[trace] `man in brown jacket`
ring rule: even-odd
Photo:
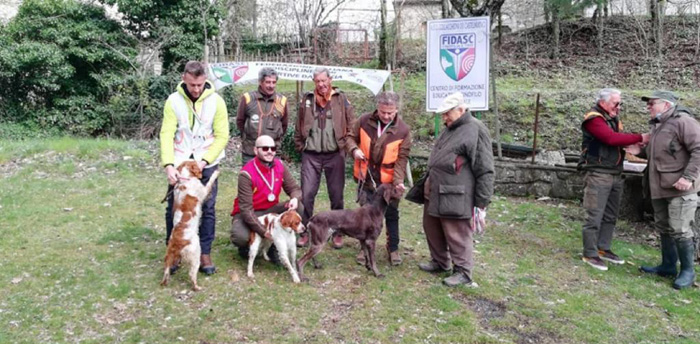
[[[491,139],[487,127],[468,111],[462,93],[458,92],[446,97],[437,112],[441,115],[446,127],[437,140],[428,160],[428,176],[424,186],[424,199],[423,226],[431,256],[431,261],[419,264],[421,270],[429,272],[438,272],[449,271],[453,264],[453,274],[442,282],[448,286],[456,286],[462,284],[472,287],[478,286],[472,279],[473,255],[473,233],[475,229],[471,222],[476,207],[483,213],[490,202],[493,192],[494,174],[495,174]]]
[[[265,67],[259,71],[259,86],[257,91],[246,92],[241,96],[237,113],[236,123],[242,139],[241,155],[243,165],[255,157],[254,148],[256,139],[262,135],[268,135],[274,139],[277,149],[281,149],[281,142],[286,132],[288,125],[288,112],[287,97],[275,91],[278,75],[274,69]]]
[[[255,142],[255,149],[256,157],[243,166],[238,178],[238,194],[234,202],[232,213],[231,242],[237,247],[242,258],[248,258],[249,249],[248,244],[249,234],[251,230],[268,239],[270,234],[258,220],[259,216],[270,213],[281,213],[289,209],[295,209],[300,215],[303,211],[303,205],[298,203],[301,196],[301,190],[288,169],[280,160],[275,158],[276,152],[276,146],[274,140],[266,135],[262,135]],[[291,197],[289,202],[281,202],[279,196],[282,190]],[[272,261],[276,261],[277,253],[273,245],[268,253]]]
[[[352,132],[353,139],[359,146],[353,150],[354,164],[354,177],[362,187],[360,192],[365,194],[360,196],[360,201],[366,201],[376,190],[379,184],[391,184],[402,192],[405,190],[404,181],[409,153],[412,143],[410,129],[398,114],[399,96],[393,92],[382,92],[376,96],[376,111],[362,115],[356,123]],[[401,264],[402,260],[398,251],[399,241],[399,221],[398,200],[387,207],[385,214],[387,233],[387,249],[390,263],[395,266]],[[364,253],[360,250],[357,259],[358,263],[365,265]]]
[[[350,134],[356,120],[352,106],[343,92],[331,86],[331,78],[329,70],[320,66],[313,73],[315,91],[306,93],[300,102],[294,137],[296,149],[302,154],[301,178],[302,198],[304,209],[302,216],[305,225],[313,214],[315,198],[318,191],[322,171],[325,175],[332,210],[344,209],[343,196],[345,177],[345,155],[353,151],[357,146]],[[334,236],[332,244],[334,248],[342,248],[342,236]],[[304,246],[308,244],[308,236],[305,232],[299,239],[298,246]]]
[[[652,132],[645,154],[648,159],[648,185],[654,211],[655,227],[660,231],[662,258],[662,263],[654,267],[641,266],[643,272],[676,278],[672,287],[679,289],[691,286],[695,280],[694,263],[694,233],[691,226],[693,222],[698,199],[700,168],[700,126],[689,110],[678,105],[678,99],[673,93],[666,91],[655,91],[649,96],[642,97],[651,116]],[[676,276],[677,271],[676,264],[679,259],[681,264],[681,273]]]

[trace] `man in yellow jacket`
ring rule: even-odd
[[[225,155],[225,148],[229,138],[228,112],[223,98],[215,92],[213,84],[206,80],[205,66],[197,61],[189,61],[185,67],[181,83],[177,86],[177,90],[169,96],[164,106],[164,115],[160,135],[160,149],[162,165],[167,176],[169,186],[166,213],[166,246],[173,228],[173,203],[172,190],[179,178],[176,168],[184,160],[195,159],[202,170],[202,183],[206,184],[211,176],[218,168],[218,164]],[[200,271],[210,275],[217,271],[210,257],[211,245],[215,237],[215,207],[218,184],[216,181],[210,196],[202,206],[202,214],[199,232],[201,251],[201,264]]]

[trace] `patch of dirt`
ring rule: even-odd
[[[479,325],[490,333],[515,335],[517,344],[529,344],[533,343],[542,344],[558,344],[567,342],[553,332],[533,326],[530,320],[524,316],[513,311],[509,310],[505,302],[492,300],[484,297],[472,297],[462,294],[455,294],[451,296],[464,304],[476,314],[479,320]],[[519,327],[511,326],[491,325],[491,320],[504,317],[507,314],[513,314],[518,320]],[[534,332],[524,330],[526,329],[534,329]]]

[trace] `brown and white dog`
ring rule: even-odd
[[[296,270],[296,233],[301,233],[305,229],[301,221],[301,217],[296,211],[290,209],[279,215],[275,214],[268,214],[258,217],[259,221],[263,224],[267,232],[271,233],[271,240],[262,237],[254,231],[250,231],[249,244],[249,257],[247,269],[247,276],[254,279],[253,268],[254,261],[262,247],[263,256],[265,260],[270,260],[267,254],[268,248],[274,243],[281,262],[289,271],[294,283],[299,283],[300,279]]]
[[[218,170],[213,173],[206,185],[201,184],[202,172],[195,160],[188,160],[178,165],[179,179],[173,190],[173,219],[174,227],[168,243],[165,259],[164,275],[160,285],[166,286],[170,278],[170,270],[180,258],[185,263],[190,265],[189,276],[195,291],[201,290],[197,283],[197,273],[200,266],[200,259],[201,251],[198,233],[202,213],[201,209],[202,205],[208,196],[219,174]]]

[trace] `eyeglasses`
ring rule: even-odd
[[[618,103],[613,103],[613,108],[617,108],[621,107],[622,103],[623,102],[616,102]]]
[[[271,152],[276,152],[277,149],[276,146],[265,146],[261,147],[256,147],[264,152],[273,151]]]
[[[662,102],[658,100],[651,100],[647,102],[647,106],[654,106]]]

